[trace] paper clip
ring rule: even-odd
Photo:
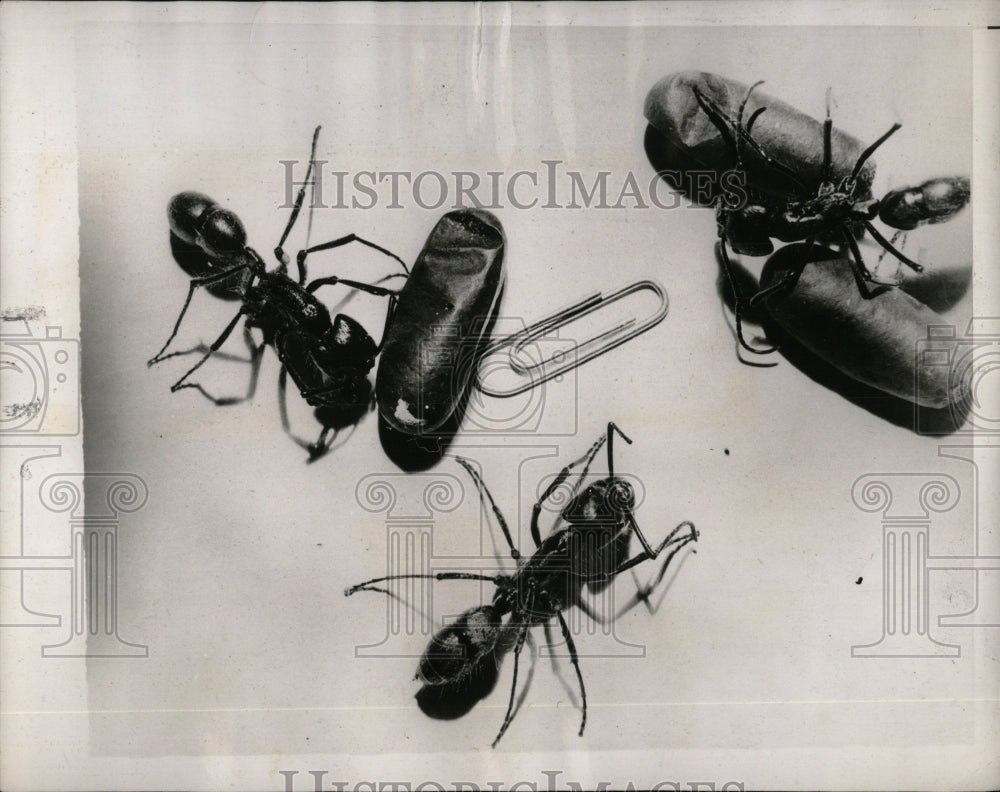
[[[509,348],[507,364],[510,370],[524,381],[507,388],[498,388],[482,383],[482,370],[476,386],[488,396],[501,397],[515,396],[609,351],[655,326],[666,317],[669,303],[665,289],[655,280],[642,280],[629,285],[607,296],[596,292],[513,334],[492,343],[483,351],[481,361]],[[523,354],[528,345],[550,332],[600,310],[610,304],[642,290],[652,291],[660,300],[656,311],[640,323],[633,317],[590,338],[572,345],[543,360],[532,360]]]

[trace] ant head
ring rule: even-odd
[[[635,505],[635,496],[634,489],[628,481],[615,477],[610,477],[589,486],[572,500],[562,512],[562,517],[570,523],[583,523],[609,518],[616,518],[631,512]]]
[[[622,513],[631,512],[635,505],[635,493],[633,487],[628,481],[618,478],[612,478],[605,497],[610,510],[616,513]]]
[[[467,610],[453,623],[439,630],[431,640],[419,663],[416,678],[426,685],[441,685],[457,681],[469,675],[483,657],[494,649],[499,638],[501,626],[500,614],[491,604]]]

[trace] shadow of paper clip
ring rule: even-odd
[[[665,289],[656,281],[643,279],[606,296],[598,291],[519,331],[488,345],[480,358],[483,363],[490,359],[489,374],[494,379],[498,371],[498,359],[511,384],[498,387],[483,382],[484,366],[480,367],[477,388],[488,396],[509,397],[523,393],[546,381],[559,376],[611,350],[655,326],[666,317],[669,303]],[[640,292],[651,292],[659,301],[654,311],[642,321],[630,316],[582,341],[558,338],[557,332],[586,317],[603,312],[611,305]],[[543,347],[542,341],[556,342],[557,349],[551,354],[540,358],[532,353]]]

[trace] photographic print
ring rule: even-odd
[[[997,295],[997,37],[990,5],[753,3],[489,4],[7,4],[3,6],[2,238],[0,632],[3,789],[476,790],[996,789],[1000,548],[997,536],[1000,306]]]

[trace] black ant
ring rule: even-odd
[[[735,121],[727,118],[723,111],[697,88],[693,89],[696,100],[736,155],[736,173],[743,189],[735,189],[724,180],[717,210],[720,256],[734,295],[737,336],[741,346],[754,354],[768,354],[777,348],[755,349],[744,340],[741,321],[743,302],[726,245],[738,253],[754,256],[769,255],[773,250],[772,237],[784,242],[805,240],[809,246],[822,234],[832,233],[840,237],[850,250],[856,281],[863,294],[870,294],[870,285],[895,286],[878,280],[865,265],[856,238],[857,229],[864,228],[887,251],[915,272],[923,272],[923,266],[904,255],[893,244],[899,234],[888,240],[870,222],[877,216],[887,225],[905,232],[925,223],[938,223],[948,220],[966,205],[970,197],[969,180],[964,177],[935,178],[919,186],[891,191],[880,200],[873,199],[865,181],[859,178],[867,161],[902,125],[897,123],[860,153],[849,175],[839,180],[833,179],[832,152],[832,124],[829,105],[823,127],[823,157],[820,182],[813,192],[804,186],[793,169],[767,155],[752,135],[753,122],[767,109],[759,106],[744,124],[745,109],[753,91],[764,81],[751,85],[740,103]],[[769,198],[749,187],[742,164],[748,145],[768,166],[790,178],[800,196],[786,200]],[[800,264],[775,283],[757,292],[747,303],[752,308],[772,294],[795,284],[809,258],[804,255]]]
[[[486,575],[462,572],[393,575],[369,580],[346,589],[347,597],[361,590],[378,591],[393,596],[390,591],[375,584],[402,579],[467,580],[488,581],[497,586],[491,604],[470,608],[433,636],[418,665],[416,678],[425,684],[417,699],[429,691],[446,694],[474,686],[477,700],[491,691],[503,655],[513,650],[514,666],[507,711],[493,745],[500,741],[514,717],[519,657],[531,627],[543,624],[551,646],[550,621],[557,620],[579,683],[582,712],[579,736],[583,734],[587,717],[586,692],[575,643],[562,612],[575,604],[590,618],[601,621],[583,597],[584,588],[595,594],[605,589],[618,575],[670,549],[657,574],[612,618],[617,618],[642,601],[653,612],[648,596],[664,577],[670,562],[684,546],[697,540],[698,534],[692,522],[682,522],[654,549],[647,541],[634,518],[635,493],[629,482],[614,475],[613,440],[615,433],[629,443],[633,442],[612,422],[605,432],[582,457],[565,466],[546,489],[532,510],[531,533],[537,550],[531,555],[523,558],[515,546],[507,524],[484,482],[466,459],[456,458],[476,483],[483,505],[488,501],[518,568],[513,574]],[[551,533],[542,540],[538,523],[543,505],[567,479],[573,469],[583,466]],[[578,491],[595,456],[606,443],[609,476]],[[634,533],[643,549],[629,558],[629,544]]]
[[[283,234],[274,251],[279,266],[269,273],[261,256],[246,244],[248,238],[239,217],[200,192],[186,191],[172,197],[168,209],[172,253],[180,266],[193,276],[186,299],[168,340],[147,365],[194,351],[205,353],[171,388],[172,392],[192,387],[219,406],[242,402],[253,396],[261,354],[266,346],[273,347],[282,365],[279,381],[281,418],[284,430],[309,452],[311,462],[328,451],[340,427],[356,422],[373,405],[372,386],[367,377],[381,348],[358,321],[344,314],[332,315],[315,294],[322,286],[339,284],[389,299],[386,327],[390,324],[397,292],[378,285],[330,276],[307,281],[306,256],[357,241],[398,261],[404,271],[382,278],[406,277],[410,272],[402,259],[378,245],[353,234],[300,250],[296,258],[297,280],[288,276],[290,258],[283,247],[301,211],[307,186],[311,182],[320,127],[315,128],[306,178],[298,193]],[[246,396],[216,398],[199,383],[186,380],[219,350],[245,315],[244,337],[251,353],[252,375]],[[220,298],[243,302],[238,311],[211,346],[164,354],[176,335],[197,288],[204,287]],[[286,378],[288,374],[323,426],[318,439],[311,444],[292,435],[285,407]],[[250,333],[250,327],[262,330],[263,342],[257,346]]]

